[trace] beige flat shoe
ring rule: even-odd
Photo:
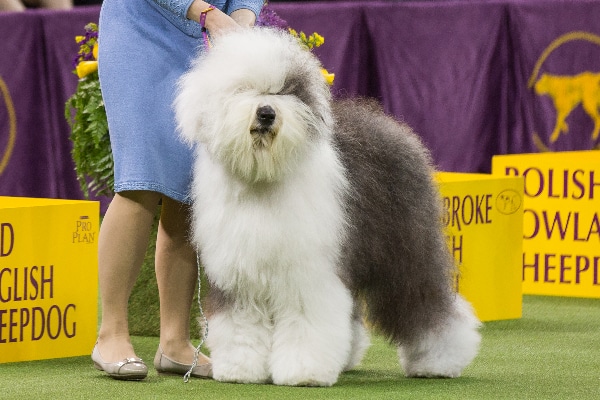
[[[147,377],[148,369],[141,358],[127,358],[121,361],[112,363],[104,362],[97,348],[97,343],[93,350],[91,357],[95,367],[99,370],[103,371],[113,378],[120,380],[141,380]]]
[[[157,372],[161,374],[184,375],[190,370],[192,364],[182,364],[171,359],[164,354],[160,346],[159,345],[154,361],[154,366]],[[210,362],[200,365],[196,365],[191,372],[191,377],[202,378],[212,378],[212,365]]]

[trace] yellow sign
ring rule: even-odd
[[[600,152],[595,151],[569,152],[494,156],[492,165],[493,175],[520,176],[524,178],[524,228],[523,232],[524,248],[522,266],[523,292],[529,294],[600,298]]]
[[[97,332],[98,283],[97,272],[97,247],[99,216],[99,203],[88,201],[0,197],[0,363],[85,355],[91,352]]]
[[[459,276],[457,280],[458,290],[473,306],[479,318],[484,321],[520,318],[522,313],[521,260],[522,249],[523,185],[523,178],[499,178],[484,174],[438,173],[437,178],[443,200],[443,221],[447,231],[449,245],[459,269]]]

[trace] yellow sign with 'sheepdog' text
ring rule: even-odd
[[[493,174],[499,176],[520,176],[524,178],[524,228],[523,232],[524,246],[522,258],[522,276],[524,293],[531,294],[600,298],[600,151],[577,151],[569,152],[526,154],[495,156],[493,160]]]
[[[0,363],[56,358],[90,354],[97,332],[98,283],[97,272],[97,248],[99,221],[99,203],[90,201],[0,197]]]

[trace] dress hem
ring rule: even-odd
[[[173,190],[166,187],[164,185],[152,182],[126,182],[128,183],[115,184],[114,189],[115,193],[126,191],[142,190],[149,191],[158,192],[167,196],[179,202],[187,204],[191,204],[191,199],[186,193],[185,195]]]

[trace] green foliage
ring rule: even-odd
[[[70,124],[71,132],[70,138],[73,144],[72,155],[74,161],[78,181],[85,196],[89,198],[90,192],[96,195],[104,195],[111,196],[114,181],[113,160],[110,144],[106,114],[97,72],[94,72],[79,80],[76,91],[67,101],[65,107],[65,117]]]

